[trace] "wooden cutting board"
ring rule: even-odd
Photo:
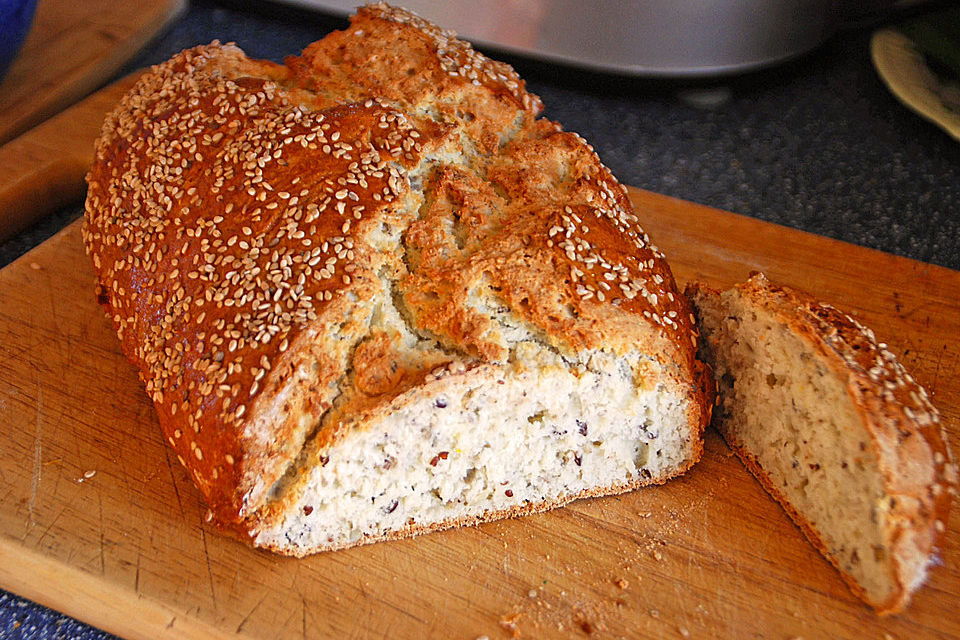
[[[0,272],[0,580],[1,586],[128,638],[234,638],[419,637],[772,638],[960,638],[960,522],[954,507],[942,561],[905,614],[881,620],[859,602],[713,432],[708,434],[703,461],[686,475],[664,485],[617,497],[587,500],[548,513],[295,560],[255,551],[220,535],[204,521],[205,507],[188,477],[162,440],[154,411],[93,296],[93,271],[82,251],[78,222]],[[853,246],[639,190],[630,193],[650,235],[665,250],[680,281],[698,278],[723,287],[760,268],[777,281],[812,289],[871,324],[931,392],[943,414],[954,450],[960,450],[960,273]],[[109,101],[101,96],[60,117],[97,119]],[[89,154],[90,142],[67,137],[61,153]]]

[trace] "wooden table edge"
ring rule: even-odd
[[[39,553],[6,536],[0,536],[0,587],[113,634],[131,640],[194,640],[199,637],[215,639],[240,638],[248,637],[239,630],[229,633],[184,614],[114,583]],[[131,595],[135,600],[136,616],[130,615]]]

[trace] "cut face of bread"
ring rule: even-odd
[[[644,233],[623,189],[580,137],[538,117],[541,105],[509,66],[489,60],[450,34],[404,11],[374,4],[360,10],[348,30],[331,34],[282,66],[249,59],[233,45],[197,46],[146,72],[105,123],[90,176],[83,236],[125,353],[138,367],[168,440],[206,498],[218,522],[275,551],[299,555],[557,506],[578,497],[620,492],[681,474],[698,459],[709,408],[702,386],[689,305],[676,286],[662,254]]]
[[[922,390],[883,345],[851,318],[798,292],[773,286],[760,274],[721,295],[702,286],[689,289],[703,337],[701,354],[713,367],[719,390],[714,423],[748,467],[848,581],[859,596],[883,613],[900,610],[923,580],[938,536],[944,529],[955,474],[937,414]]]
[[[536,511],[585,496],[624,491],[641,484],[664,481],[689,463],[684,396],[661,387],[639,388],[629,361],[613,359],[578,373],[555,358],[533,369],[518,363],[501,366],[481,366],[464,372],[458,367],[441,369],[416,390],[395,399],[386,410],[354,417],[343,426],[361,431],[328,447],[319,449],[288,478],[298,488],[280,487],[286,498],[272,507],[285,513],[260,530],[255,541],[264,546],[301,553],[320,547],[343,548],[373,537],[396,537],[408,533]]]

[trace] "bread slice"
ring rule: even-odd
[[[945,524],[956,482],[956,469],[936,412],[925,392],[872,332],[847,315],[800,292],[772,284],[760,273],[722,294],[698,284],[688,288],[702,334],[701,356],[713,366],[718,386],[718,407],[713,422],[733,450],[827,559],[838,568],[855,593],[881,613],[899,612],[923,581]]]
[[[624,190],[581,138],[538,116],[542,105],[509,66],[487,59],[453,36],[403,10],[375,4],[361,9],[347,30],[332,34],[282,65],[250,60],[233,45],[197,46],[148,71],[105,122],[89,179],[83,239],[99,276],[100,292],[127,356],[138,366],[165,435],[210,505],[214,519],[260,546],[296,556],[550,508],[577,498],[621,492],[679,475],[699,459],[709,408],[695,354],[691,313],[660,252],[642,230]]]

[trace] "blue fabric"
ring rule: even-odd
[[[14,595],[0,591],[0,640],[112,640],[116,637],[77,621],[73,619]]]
[[[36,6],[36,0],[0,0],[0,79],[4,75],[8,67],[12,62],[19,51],[28,33],[33,20]]]

